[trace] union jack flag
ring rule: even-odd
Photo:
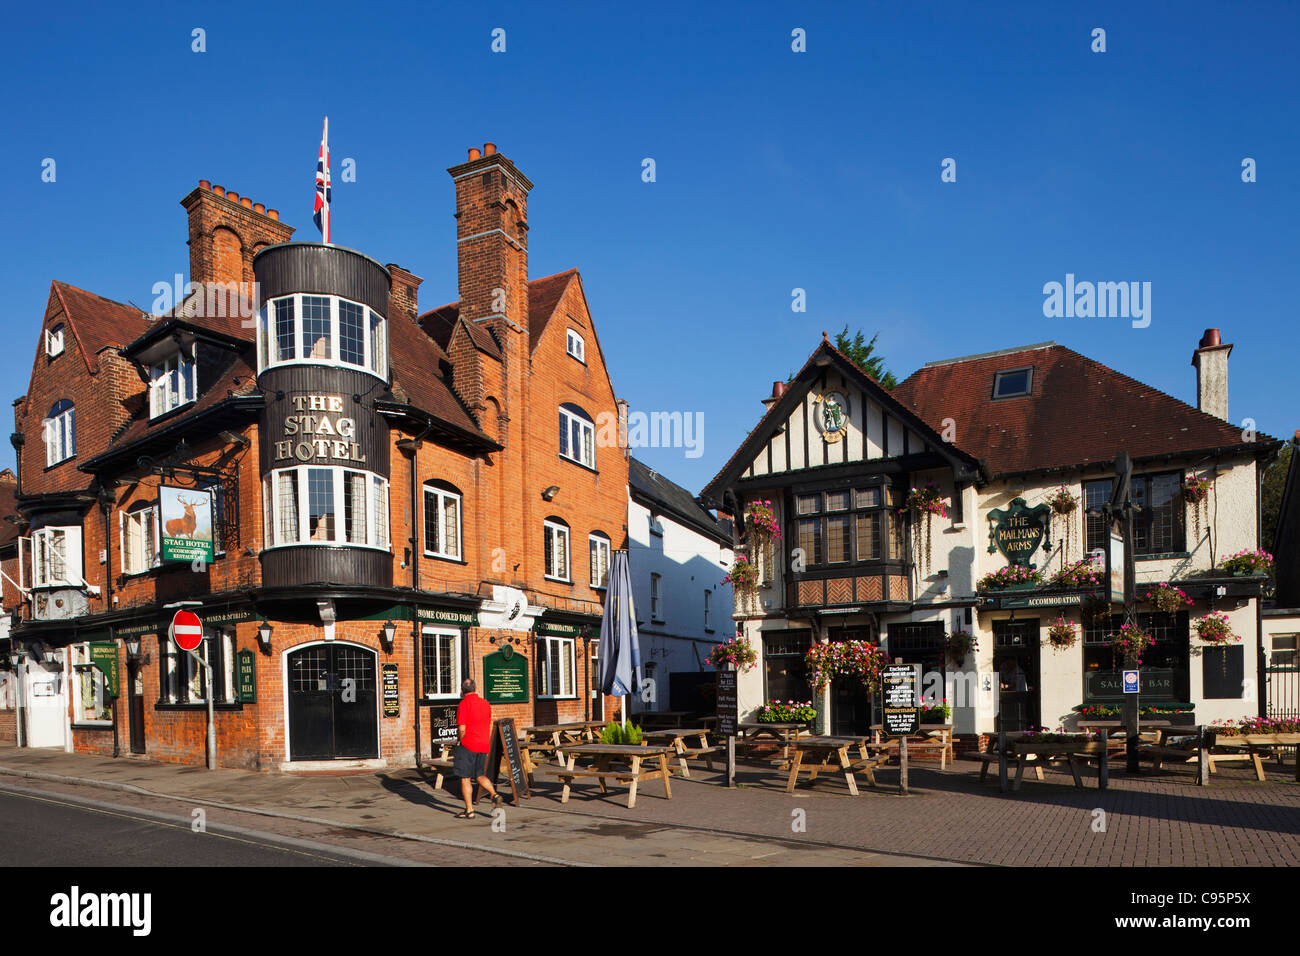
[[[329,167],[328,134],[328,119],[326,116],[320,149],[316,174],[316,190],[313,220],[322,235],[322,241],[328,245],[330,241],[329,207],[332,200],[332,191]]]

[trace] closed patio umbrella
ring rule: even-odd
[[[613,552],[599,643],[599,686],[602,693],[623,698],[622,713],[624,728],[627,720],[627,697],[638,685],[641,665],[630,570],[627,550]]]

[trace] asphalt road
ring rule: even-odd
[[[90,866],[315,867],[411,865],[410,861],[368,853],[342,850],[317,843],[226,825],[207,824],[206,832],[193,832],[191,818],[64,794],[46,793],[15,786],[0,785],[0,825],[6,833],[40,834],[39,839],[0,839],[0,866],[86,867]]]

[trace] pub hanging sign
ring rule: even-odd
[[[1050,550],[1050,524],[1051,508],[1044,503],[1030,508],[1022,496],[1013,500],[1006,509],[991,509],[987,516],[989,523],[989,553],[1001,552],[1012,565],[1030,566],[1034,554],[1041,544],[1044,550]]]

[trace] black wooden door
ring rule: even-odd
[[[304,648],[288,655],[290,760],[348,758],[373,758],[378,756],[376,659],[372,651],[347,645],[325,644]]]
[[[872,703],[865,683],[856,677],[835,677],[831,683],[831,708],[830,733],[836,736],[864,736],[869,734],[872,720]]]
[[[129,740],[130,751],[135,754],[142,754],[146,753],[144,718],[145,714],[144,699],[144,680],[141,665],[129,659],[127,669]]]
[[[1039,619],[993,621],[994,641],[993,665],[999,688],[999,710],[996,725],[997,729],[1012,732],[1037,728],[1040,724],[1039,652]]]

